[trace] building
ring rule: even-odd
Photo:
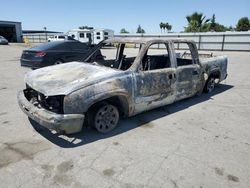
[[[0,19],[0,35],[4,37],[10,42],[22,42],[22,29],[21,22],[5,21],[1,21]]]
[[[63,33],[61,32],[55,31],[41,30],[22,30],[23,35],[27,34],[25,35],[32,34],[47,34],[45,33],[50,34],[54,34]]]
[[[48,39],[53,36],[58,34],[62,34],[62,32],[55,31],[41,30],[23,30],[22,33],[23,33],[23,37],[24,41],[28,41],[30,43],[41,43],[48,42]]]

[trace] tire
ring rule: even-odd
[[[114,129],[117,125],[119,120],[119,111],[117,107],[111,104],[106,102],[102,102],[94,107],[95,108],[91,111],[90,112],[88,120],[90,125],[92,125],[98,132],[103,133],[107,133]]]
[[[63,61],[59,59],[55,61],[54,64],[55,65],[62,64],[63,62]]]
[[[205,93],[209,93],[213,92],[214,89],[216,84],[215,82],[215,78],[213,77],[209,77],[205,85],[204,90]]]

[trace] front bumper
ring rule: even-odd
[[[8,45],[8,42],[0,42],[0,45]]]
[[[67,134],[77,133],[77,132],[81,131],[83,124],[85,115],[81,114],[58,114],[47,110],[43,108],[39,108],[34,105],[27,100],[25,96],[23,91],[19,91],[18,94],[18,103],[23,112],[27,115],[32,119],[37,122],[44,127],[48,128],[49,129],[55,130],[58,132],[64,131]]]

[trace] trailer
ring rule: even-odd
[[[68,30],[67,35],[81,42],[93,44],[97,44],[103,40],[105,40],[114,36],[114,31],[109,29],[73,29],[69,31]]]

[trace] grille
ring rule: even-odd
[[[51,96],[46,96],[43,94],[31,88],[28,88],[24,90],[25,97],[34,105],[39,108],[43,108],[49,111],[61,114],[63,114],[63,101],[64,97],[63,95]]]

